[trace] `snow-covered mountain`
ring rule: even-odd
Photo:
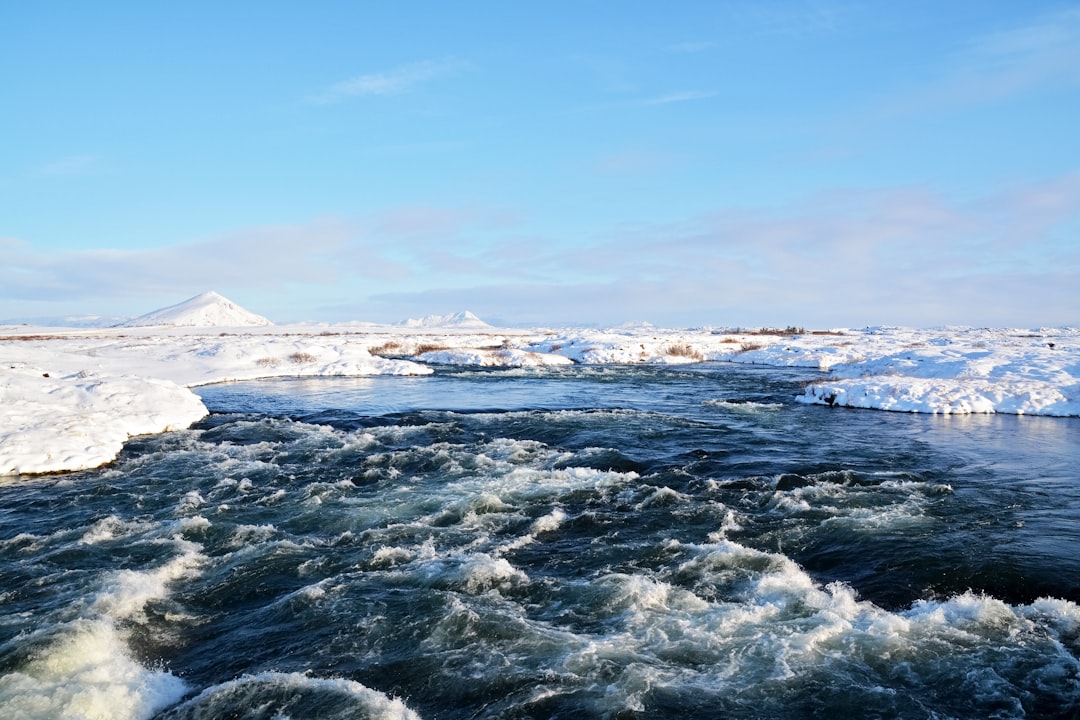
[[[207,291],[178,304],[159,309],[119,324],[115,327],[168,326],[177,327],[221,327],[268,326],[274,324],[269,320],[246,310],[214,291]]]
[[[397,324],[399,325],[412,328],[454,328],[477,329],[487,329],[491,326],[469,311],[463,311],[452,314],[440,316],[436,314],[419,319],[408,319]]]

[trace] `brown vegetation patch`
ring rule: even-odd
[[[425,353],[445,350],[449,349],[449,346],[431,343],[420,343],[416,348],[413,354],[418,355]]]
[[[389,341],[380,345],[367,348],[369,353],[375,355],[391,355],[402,354],[403,347],[400,342],[393,341]]]
[[[704,356],[697,350],[687,343],[677,343],[666,346],[664,349],[665,354],[672,356],[689,358],[698,361],[704,360]]]
[[[790,325],[785,328],[770,328],[744,329],[736,329],[737,334],[766,336],[785,336],[805,334],[805,328]]]
[[[11,341],[29,341],[56,340],[69,339],[74,336],[48,335],[15,335],[13,336],[0,336],[0,340]]]

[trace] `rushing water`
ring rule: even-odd
[[[793,402],[809,372],[707,364],[681,368],[629,367],[441,371],[430,377],[257,382],[200,389],[214,415],[188,431],[136,439],[108,469],[14,481],[0,488],[0,718],[158,718],[162,720],[405,717],[438,718],[824,718],[1077,717],[1080,713],[1080,421],[1001,416],[940,417],[832,409]]]

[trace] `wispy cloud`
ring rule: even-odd
[[[641,177],[655,176],[657,173],[667,171],[678,163],[678,157],[672,154],[650,150],[626,150],[620,152],[610,153],[599,156],[583,164],[582,168],[588,172],[614,178]]]
[[[887,113],[904,115],[921,112],[998,102],[1023,93],[1039,90],[1080,86],[1080,8],[1073,8],[1035,18],[1026,24],[1011,29],[975,37],[959,48],[944,64],[938,76],[917,90],[896,98],[884,108]]]
[[[569,60],[584,70],[583,75],[591,79],[596,88],[606,94],[621,95],[636,92],[638,88],[637,82],[633,79],[631,70],[625,60],[593,54],[575,54]]]
[[[90,154],[81,154],[58,158],[45,163],[35,168],[35,175],[50,177],[72,177],[90,175],[101,171],[102,167],[101,160],[98,156]]]
[[[472,145],[471,141],[463,140],[446,140],[442,141],[435,140],[426,142],[396,143],[364,146],[357,149],[361,152],[376,155],[426,155],[458,152],[467,149]]]
[[[602,234],[555,238],[532,235],[525,218],[503,208],[405,207],[349,221],[325,220],[298,225],[253,228],[196,242],[156,249],[43,252],[22,241],[0,237],[0,265],[7,272],[0,286],[0,302],[63,303],[167,293],[180,297],[208,288],[236,288],[273,295],[294,287],[300,306],[306,293],[351,300],[358,315],[323,319],[365,320],[372,302],[386,308],[382,320],[469,308],[483,317],[530,323],[575,322],[614,323],[642,319],[657,323],[801,325],[816,326],[895,324],[1060,325],[1078,323],[1080,251],[1073,239],[1080,220],[1080,171],[961,202],[920,187],[873,190],[840,190],[811,196],[787,207],[724,209],[675,222],[613,226]],[[283,305],[296,315],[309,312],[290,303]]]
[[[397,263],[382,256],[381,252],[360,242],[357,227],[333,218],[297,225],[256,227],[188,243],[166,247],[126,250],[108,248],[62,252],[38,253],[28,243],[13,241],[0,242],[0,265],[8,271],[0,291],[0,300],[45,300],[66,302],[161,293],[180,293],[209,288],[277,288],[292,283],[316,285],[334,283],[358,268],[374,275],[390,276],[405,271]]]
[[[688,90],[668,93],[643,100],[641,104],[646,105],[661,105],[693,101],[707,99],[716,96],[716,93],[712,91],[704,91]]]
[[[1076,7],[1038,18],[1026,25],[974,39],[957,57],[958,67],[948,83],[955,87],[963,86],[971,93],[988,99],[1011,94],[1047,84],[1065,84],[1071,86],[1080,84],[1080,9]]]
[[[309,99],[313,104],[329,104],[356,97],[391,95],[407,93],[423,84],[439,78],[455,74],[467,67],[468,63],[457,58],[450,57],[438,60],[421,61],[402,65],[388,71],[364,74],[336,83]]]
[[[694,54],[704,52],[717,46],[717,43],[712,41],[686,41],[670,45],[665,48],[666,52],[677,54]]]
[[[775,35],[797,37],[835,31],[839,27],[841,18],[849,10],[845,4],[823,0],[796,0],[792,2],[772,3],[748,3],[744,5],[736,6],[736,12],[743,17],[756,32],[765,35]]]
[[[848,325],[887,324],[936,325],[947,324],[1016,325],[1076,323],[1080,294],[1074,286],[1080,263],[1080,249],[1068,242],[1069,232],[1080,220],[1080,172],[1039,183],[1007,190],[969,202],[958,202],[921,187],[867,191],[838,191],[816,195],[788,208],[727,210],[670,223],[615,227],[605,234],[562,243],[505,238],[486,254],[457,255],[471,268],[468,274],[453,273],[455,248],[448,245],[437,263],[447,271],[421,286],[374,293],[373,299],[403,315],[467,308],[483,316],[525,323],[578,322],[613,324],[641,318],[655,323]]]

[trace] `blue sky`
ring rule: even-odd
[[[102,2],[5,3],[0,8],[0,269],[0,319],[90,314],[136,315],[212,289],[275,321],[390,321],[468,309],[491,322],[536,325],[589,324],[865,326],[878,324],[1026,326],[1080,324],[1080,10],[1077,2],[480,2]]]

